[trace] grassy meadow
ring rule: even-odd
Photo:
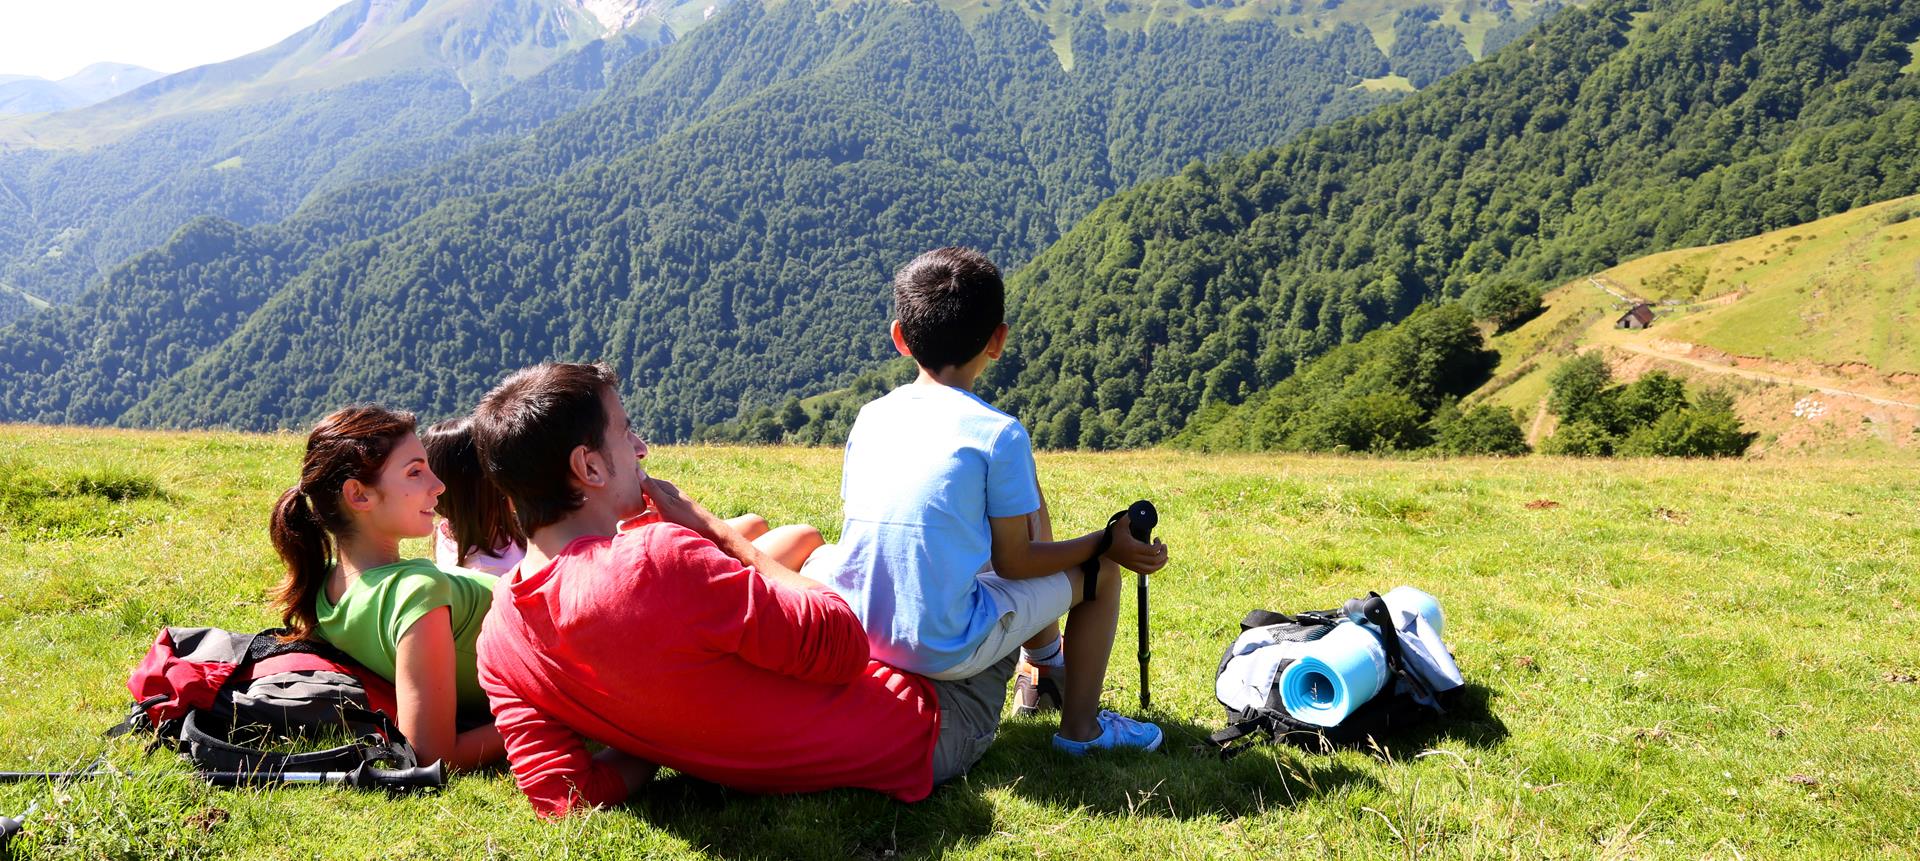
[[[128,739],[109,748],[117,775],[68,786],[0,785],[0,814],[41,802],[15,854],[35,858],[596,858],[600,857],[953,858],[1915,858],[1920,841],[1920,474],[1869,460],[1660,461],[1456,460],[1191,455],[1160,452],[1041,455],[1040,470],[1062,532],[1085,529],[1140,495],[1158,503],[1173,562],[1153,583],[1153,716],[1170,732],[1167,751],[1074,762],[1051,751],[1047,719],[1012,721],[972,775],[909,807],[862,791],[764,799],[669,775],[627,807],[540,823],[503,770],[457,778],[443,795],[402,799],[327,789],[213,790],[172,758]],[[0,427],[0,769],[51,769],[86,763],[128,700],[124,679],[161,625],[216,625],[247,632],[273,624],[261,596],[279,574],[264,532],[269,503],[295,476],[299,437]],[[1315,609],[1406,582],[1442,599],[1451,644],[1471,685],[1467,707],[1435,727],[1382,740],[1380,751],[1313,753],[1267,745],[1222,763],[1204,745],[1224,715],[1210,693],[1215,663],[1248,608]],[[649,465],[724,516],[757,510],[776,523],[803,520],[837,532],[838,451],[823,448],[656,448]],[[1125,607],[1107,705],[1137,711],[1132,606]]]

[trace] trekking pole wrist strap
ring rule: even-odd
[[[1081,563],[1080,568],[1084,578],[1083,601],[1093,601],[1096,596],[1100,559],[1111,549],[1114,539],[1114,527],[1127,512],[1123,510],[1114,514],[1109,520],[1100,535],[1100,539],[1094,551],[1089,558]]]

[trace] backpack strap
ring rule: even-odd
[[[260,772],[274,774],[291,771],[349,771],[366,763],[385,763],[397,768],[411,768],[418,765],[416,755],[410,746],[396,736],[382,739],[378,734],[363,735],[328,749],[297,752],[268,751],[238,743],[232,735],[233,727],[224,718],[202,711],[187,714],[180,729],[180,750],[199,770],[207,772]]]
[[[1391,675],[1412,690],[1415,701],[1431,706],[1436,713],[1444,714],[1445,710],[1431,686],[1416,673],[1407,669],[1399,632],[1389,614],[1384,624],[1375,623]],[[1375,592],[1369,592],[1369,598],[1363,599],[1370,604],[1376,601],[1380,602],[1379,607],[1384,607],[1384,600]]]
[[[1242,632],[1259,627],[1264,627],[1294,621],[1293,617],[1272,611],[1261,609],[1256,609],[1247,613],[1240,624]]]
[[[106,738],[115,738],[134,730],[148,728],[153,725],[146,710],[165,701],[170,697],[166,694],[156,694],[131,706],[128,714],[121,722],[106,730],[102,736]]]
[[[1234,744],[1237,740],[1263,731],[1271,734],[1273,730],[1272,720],[1257,709],[1248,709],[1232,717],[1227,726],[1209,735],[1209,739],[1218,749],[1221,760],[1231,759],[1254,745],[1250,743]]]

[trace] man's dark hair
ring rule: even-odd
[[[584,497],[571,485],[570,454],[577,445],[598,451],[604,449],[607,414],[601,400],[602,390],[618,391],[619,377],[605,364],[550,362],[516,371],[482,398],[473,415],[472,434],[487,478],[512,500],[516,517],[525,535],[559,521],[584,504]]]
[[[999,270],[984,254],[968,248],[946,247],[924,253],[902,268],[894,277],[895,317],[900,321],[907,346],[918,365],[935,371],[969,362],[984,349],[996,329],[1004,320],[1004,287]]]

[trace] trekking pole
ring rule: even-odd
[[[384,789],[392,793],[443,788],[446,784],[446,770],[442,761],[436,761],[430,765],[411,768],[383,769],[366,762],[348,771],[243,771],[198,772],[199,776],[215,787],[232,787],[329,784],[347,786],[360,789]],[[81,772],[0,772],[0,783],[22,782],[39,780],[63,781],[109,773],[89,770]]]
[[[1149,671],[1150,665],[1149,604],[1149,576],[1140,572],[1137,576],[1137,622],[1138,646],[1137,653],[1140,670],[1140,706],[1143,711],[1150,707]],[[1128,508],[1130,534],[1143,544],[1150,543],[1152,531],[1157,527],[1158,519],[1157,510],[1149,500],[1139,500]]]
[[[76,778],[89,777],[96,773],[107,756],[107,751],[103,750],[81,770],[62,772],[0,772],[0,783],[20,782],[43,779],[53,781],[56,788],[64,786]],[[13,817],[0,815],[0,853],[7,852],[12,839],[23,829],[26,819],[36,812],[39,802],[34,799],[20,815]]]
[[[207,772],[201,774],[214,787],[227,787],[320,784],[339,785],[362,789],[383,789],[395,795],[422,790],[438,790],[446,786],[446,770],[443,762],[437,760],[429,765],[412,768],[392,769],[377,768],[370,763],[363,763],[350,771],[312,772]]]
[[[26,810],[17,817],[11,817],[0,815],[0,853],[6,853],[13,837],[20,832],[24,824],[24,820],[33,814],[37,808],[37,801],[30,803]]]

